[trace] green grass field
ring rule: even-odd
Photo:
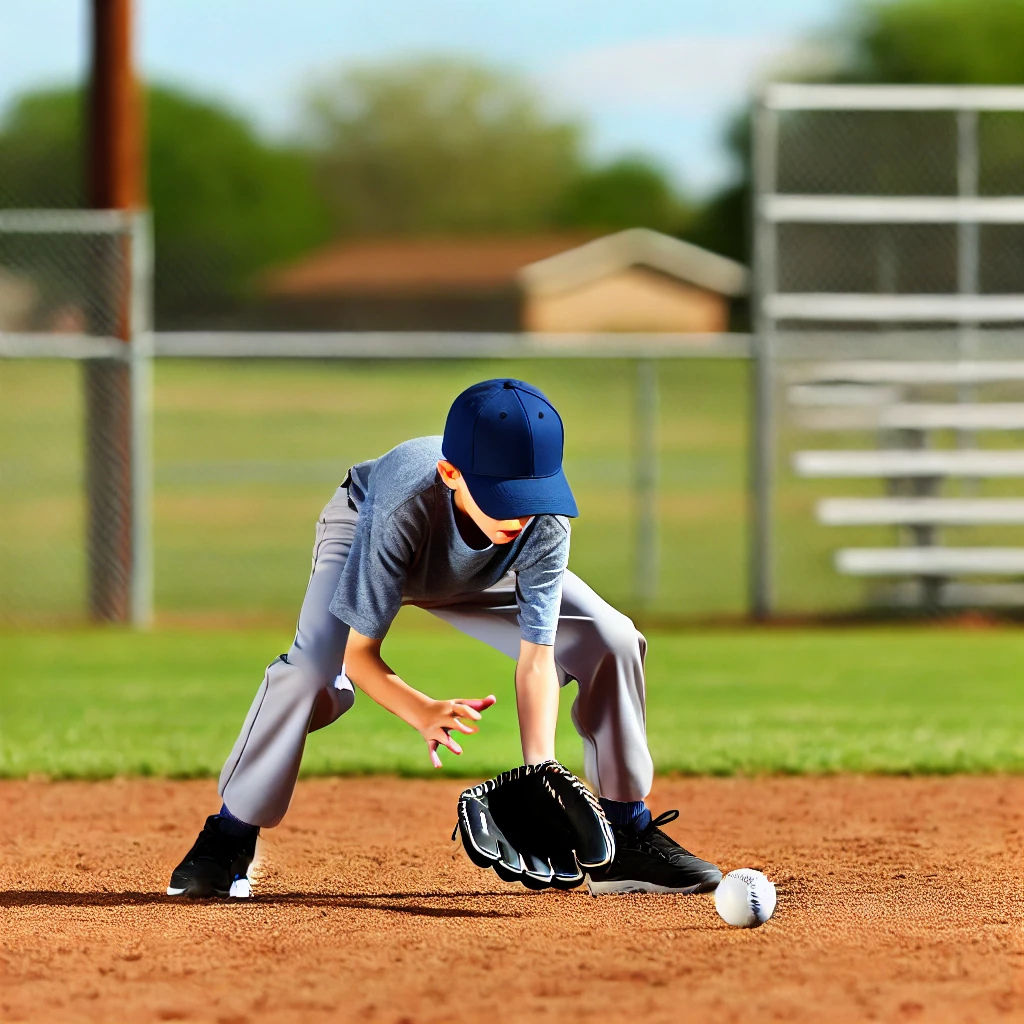
[[[219,769],[266,663],[286,646],[306,582],[314,519],[350,463],[386,450],[407,437],[440,431],[452,395],[485,375],[516,374],[536,382],[557,402],[567,422],[567,469],[582,510],[573,530],[571,567],[616,605],[632,610],[634,365],[627,361],[538,360],[527,363],[159,362],[156,368],[154,525],[158,630],[150,634],[72,628],[34,633],[0,632],[0,774],[11,775],[211,774]],[[659,768],[683,772],[1024,770],[1024,692],[1017,682],[1024,641],[1016,632],[898,628],[839,631],[721,631],[654,634],[650,662],[650,734]],[[680,361],[661,364],[659,423],[660,594],[653,618],[741,613],[745,594],[746,365],[730,361]],[[82,404],[77,366],[0,361],[0,622],[76,622],[85,616],[85,572]],[[787,452],[809,440],[784,426],[779,442],[778,591],[782,610],[838,610],[862,606],[866,584],[835,575],[830,554],[839,545],[892,543],[891,532],[880,529],[828,529],[815,525],[811,509],[820,494],[878,493],[877,483],[797,481],[785,469]],[[395,666],[430,693],[455,697],[497,692],[501,702],[452,769],[477,777],[517,761],[511,664],[410,611],[388,644]],[[305,768],[310,772],[430,771],[416,735],[364,699],[351,715],[310,742]],[[1021,543],[1018,529],[973,532],[970,543]],[[569,725],[565,695],[562,746],[564,759],[578,766],[578,747]],[[452,646],[463,652],[464,670],[454,685],[441,668]],[[817,447],[866,441],[835,435],[812,439]]]
[[[1020,685],[1024,632],[1008,629],[976,631],[929,628],[714,631],[650,635],[648,733],[659,770],[689,773],[1024,771],[1024,689]],[[159,631],[147,634],[102,630],[0,635],[4,671],[0,702],[0,775],[95,777],[123,774],[184,776],[216,774],[232,742],[265,664],[288,645],[289,634],[285,630]],[[412,682],[435,696],[499,695],[479,735],[467,739],[463,758],[447,757],[447,770],[481,778],[519,762],[511,662],[413,610],[404,611],[384,649],[395,667]],[[362,696],[348,716],[310,739],[303,769],[310,773],[432,773],[422,743],[413,731]],[[579,746],[567,717],[572,691],[563,694],[559,755],[579,769]],[[454,649],[463,667],[454,681],[446,667]]]

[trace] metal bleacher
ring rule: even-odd
[[[1007,434],[1024,429],[1024,192],[1008,140],[1024,133],[1024,87],[833,84],[774,82],[765,87],[754,112],[752,140],[754,234],[753,269],[755,446],[752,455],[752,611],[765,618],[773,612],[775,446],[772,440],[779,367],[785,367],[787,407],[797,425],[813,431],[850,432],[831,439],[856,451],[798,451],[793,462],[797,475],[834,480],[881,479],[884,498],[831,498],[818,504],[818,519],[826,526],[891,525],[899,542],[890,548],[853,548],[835,554],[840,573],[905,581],[892,591],[900,605],[1024,604],[1024,548],[995,546],[1000,530],[1009,538],[1024,521],[1021,503],[994,497],[1014,491],[994,478],[1024,478],[1024,453]],[[859,431],[875,435],[874,451],[852,439]],[[974,526],[979,528],[978,547],[958,546]],[[872,601],[881,596],[882,580],[870,588]]]
[[[889,525],[896,529],[898,546],[877,548],[844,548],[835,552],[836,571],[851,576],[903,578],[886,596],[889,604],[936,607],[1024,605],[1024,582],[1006,583],[1006,578],[1024,579],[1024,547],[945,546],[940,538],[943,527],[1024,525],[1024,498],[950,494],[952,482],[962,481],[961,490],[978,487],[977,481],[998,478],[1024,478],[1024,449],[975,447],[978,432],[1024,431],[1024,402],[977,401],[978,386],[991,383],[1024,382],[1024,362],[881,362],[863,361],[814,364],[792,374],[787,393],[795,422],[804,429],[826,431],[875,431],[877,449],[796,451],[793,456],[793,469],[801,477],[837,479],[869,478],[882,480],[888,496],[871,498],[837,497],[820,500],[815,508],[818,522],[827,526]],[[966,401],[934,402],[935,387],[952,385]],[[935,448],[936,433],[954,431],[960,447]],[[999,583],[974,581],[979,577],[1003,578]]]

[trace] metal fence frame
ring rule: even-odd
[[[151,456],[152,358],[281,359],[629,359],[637,362],[637,382],[634,414],[637,553],[633,586],[640,606],[655,598],[658,557],[654,504],[657,491],[657,363],[663,359],[722,358],[751,360],[748,602],[752,616],[769,617],[773,609],[774,367],[779,360],[895,356],[913,359],[995,358],[1024,355],[1024,337],[1020,332],[978,331],[977,324],[1024,319],[1024,296],[977,295],[979,223],[1024,224],[1024,197],[978,197],[977,112],[1024,111],[1024,88],[844,86],[773,84],[761,96],[753,121],[753,165],[754,333],[691,335],[625,334],[538,334],[219,332],[155,333],[151,330],[152,254],[148,214],[117,211],[0,211],[0,233],[25,231],[122,233],[132,237],[130,338],[0,333],[0,358],[123,360],[131,366],[133,535],[131,621],[145,626],[152,617]],[[779,114],[788,110],[937,110],[958,112],[958,197],[800,196],[776,192]],[[958,227],[958,292],[952,296],[780,294],[776,282],[776,224],[792,221],[826,223],[955,223]],[[832,319],[879,322],[944,321],[951,327],[944,331],[781,332],[778,320]]]
[[[696,335],[611,334],[601,335],[532,334],[233,332],[139,333],[133,349],[118,339],[86,336],[0,333],[0,359],[129,360],[133,368],[134,410],[135,507],[132,623],[147,626],[152,616],[151,433],[152,359],[387,360],[418,359],[626,359],[636,362],[634,425],[634,485],[636,494],[634,592],[639,608],[655,600],[658,562],[656,513],[657,473],[658,364],[664,360],[731,359],[750,360],[752,393],[749,440],[750,459],[748,593],[750,614],[762,617],[771,614],[770,604],[757,600],[766,582],[770,588],[770,488],[764,488],[764,468],[773,463],[775,439],[772,402],[773,367],[780,362],[848,359],[959,360],[962,356],[962,335],[958,326],[940,332],[931,330],[770,333],[770,359],[757,335],[738,334]],[[977,360],[1024,359],[1024,335],[1019,331],[985,331],[977,340]]]
[[[944,322],[956,326],[955,358],[975,358],[980,354],[979,324],[1024,320],[1024,295],[978,295],[980,224],[1024,224],[1024,196],[979,197],[978,114],[983,111],[1024,112],[1024,87],[833,85],[775,83],[764,88],[753,117],[753,172],[754,326],[755,330],[751,454],[751,528],[750,607],[755,617],[770,617],[773,608],[774,364],[780,358],[793,357],[795,346],[784,345],[777,326],[779,321]],[[787,111],[955,111],[957,118],[957,196],[910,196],[798,195],[777,193],[780,113]],[[776,225],[782,223],[956,224],[957,228],[957,293],[924,295],[783,293],[778,290]],[[803,347],[810,352],[814,345],[806,338]],[[848,349],[852,337],[839,342]]]
[[[122,320],[125,337],[86,335],[0,332],[0,358],[56,358],[103,365],[127,364],[130,413],[129,462],[130,552],[127,569],[127,615],[132,625],[145,626],[151,622],[153,610],[153,574],[151,517],[152,473],[152,267],[151,217],[149,211],[0,209],[0,235],[93,235],[125,238],[129,247],[127,294],[123,297]]]
[[[159,333],[148,330],[150,265],[148,219],[129,219],[116,211],[25,211],[0,212],[0,232],[26,224],[66,225],[69,230],[107,229],[133,232],[132,338],[130,344],[118,338],[81,335],[16,334],[0,332],[0,359],[119,360],[130,364],[132,385],[133,534],[131,623],[142,628],[152,621],[153,594],[151,498],[152,486],[152,359],[251,359],[426,360],[627,359],[636,363],[636,386],[633,413],[634,434],[635,562],[633,569],[634,596],[638,607],[649,606],[656,599],[659,562],[656,503],[658,481],[657,466],[658,362],[669,359],[748,359],[754,340],[746,334],[562,334],[407,332],[209,332]]]
[[[318,333],[258,332],[254,333],[188,332],[156,334],[155,355],[160,358],[367,359],[587,359],[627,359],[636,363],[636,383],[633,416],[634,429],[635,559],[633,570],[633,593],[637,609],[649,608],[657,598],[659,553],[656,504],[658,481],[657,462],[658,362],[667,359],[708,358],[749,358],[752,341],[749,335],[724,333],[688,334],[627,333],[599,334],[546,333],[360,332]]]

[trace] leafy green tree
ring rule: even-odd
[[[558,202],[581,166],[579,126],[549,117],[534,92],[517,78],[464,61],[431,58],[408,62],[350,68],[312,90],[307,103],[307,137],[319,154],[320,180],[333,211],[337,228],[344,233],[405,233],[528,230],[551,224]]]
[[[62,89],[27,93],[14,102],[0,122],[0,207],[41,208],[73,208],[85,205],[85,187],[81,124],[84,100],[79,89]]]
[[[1018,84],[1024,81],[1024,62],[1021,57],[1024,34],[1024,4],[1017,0],[899,0],[895,2],[872,1],[855,11],[851,20],[852,38],[848,61],[840,68],[837,78],[851,81],[921,84]]]
[[[158,326],[199,325],[229,312],[245,294],[257,270],[292,257],[327,238],[330,218],[317,192],[309,156],[298,150],[265,142],[243,118],[216,105],[163,85],[147,89],[148,192],[154,219],[156,313]],[[78,88],[33,92],[18,99],[0,123],[0,205],[11,207],[74,207],[84,205],[83,119],[84,97]]]
[[[158,278],[165,306],[177,308],[179,317],[185,316],[190,303],[199,304],[206,279],[214,286],[209,296],[215,306],[220,292],[236,296],[245,291],[257,271],[300,254],[329,237],[329,214],[317,191],[312,165],[304,151],[264,142],[244,119],[211,104],[160,87],[149,92],[149,192],[154,215],[154,236],[157,241]]]
[[[659,169],[639,157],[627,157],[598,168],[584,171],[570,184],[562,198],[557,213],[557,220],[564,225],[614,230],[640,226],[665,231],[677,230],[687,214],[666,177]]]
[[[833,73],[818,81],[905,84],[1024,84],[1021,41],[1024,37],[1024,4],[1019,0],[871,0],[854,9],[836,28],[837,50],[842,56]],[[908,175],[918,173],[941,174],[907,161],[902,167],[884,164],[886,152],[913,152],[923,146],[936,144],[934,137],[911,138],[907,133],[919,127],[927,136],[934,126],[894,115],[889,124],[877,114],[860,141],[855,137],[856,127],[848,126],[836,145],[816,147],[813,156],[819,171],[831,160],[835,170],[845,166],[858,180],[885,175],[889,191],[913,191]],[[728,143],[738,170],[737,180],[713,197],[684,236],[729,255],[749,261],[748,218],[751,174],[748,114],[738,115],[728,127]],[[1024,158],[1024,137],[1018,115],[984,115],[979,126],[980,142],[987,156],[981,167],[981,191],[1020,191]],[[955,167],[950,160],[944,170],[949,177],[946,190],[955,189]],[[802,163],[798,148],[788,148],[790,167]],[[949,123],[945,143],[947,149],[955,144]]]

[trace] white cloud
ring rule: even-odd
[[[809,45],[784,34],[752,36],[717,34],[641,40],[571,52],[543,72],[537,80],[548,101],[567,113],[582,114],[591,127],[589,143],[593,155],[604,160],[626,153],[644,153],[656,160],[692,193],[706,193],[721,184],[732,171],[732,163],[721,141],[726,118],[751,98],[761,83],[811,71],[823,71],[833,65],[835,55],[820,44]]]
[[[736,36],[691,36],[675,38],[644,40],[581,51],[571,55],[545,73],[541,80],[547,94],[561,103],[589,108],[608,106],[670,110],[689,114],[718,112],[739,102],[781,64],[806,66],[806,56],[794,54],[792,39]]]

